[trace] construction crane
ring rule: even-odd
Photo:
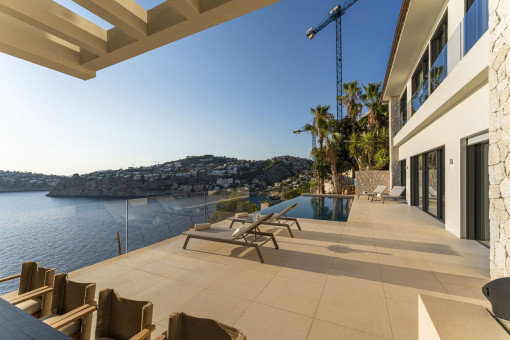
[[[337,79],[337,98],[341,96],[343,92],[342,55],[342,38],[341,21],[342,17],[351,6],[355,4],[358,0],[348,0],[342,5],[337,5],[330,11],[328,16],[316,27],[310,28],[306,33],[307,36],[311,41],[315,36],[318,33],[332,22],[336,22],[336,37]],[[343,118],[343,106],[341,100],[337,100],[337,120]]]

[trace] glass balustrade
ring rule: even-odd
[[[228,223],[227,219],[239,212],[254,212],[260,209],[260,201],[265,197],[257,196],[255,201],[247,188],[183,193],[173,195],[113,201],[73,198],[45,198],[44,193],[40,193],[40,200],[57,205],[46,209],[23,211],[17,211],[11,207],[0,208],[0,238],[2,242],[0,249],[0,278],[19,273],[23,261],[38,261],[41,266],[55,268],[60,272],[70,272],[121,255],[163,241],[181,234],[198,223]],[[0,295],[17,289],[18,280],[0,284]],[[95,201],[97,203],[66,205],[71,202]]]
[[[424,80],[421,85],[415,91],[412,95],[411,101],[411,105],[412,113],[413,114],[418,111],[419,108],[421,107],[428,97],[428,81]]]
[[[488,29],[488,0],[476,0],[466,14],[463,20],[450,37],[446,45],[433,63],[429,71],[430,85],[430,89],[431,93],[435,91],[460,61],[472,48]],[[425,85],[416,90],[411,99],[411,112],[414,114],[427,98],[428,94]]]

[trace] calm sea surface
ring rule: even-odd
[[[122,253],[126,252],[126,201],[114,201],[103,199],[77,198],[56,198],[46,197],[46,192],[26,192],[22,193],[0,193],[0,278],[19,273],[23,261],[38,261],[41,266],[55,268],[59,272],[68,272],[100,262],[118,255],[117,231],[120,235]],[[207,202],[202,194],[194,196],[149,198],[130,200],[128,206],[128,250],[131,251],[178,235],[195,223],[202,223],[210,218],[215,210],[215,202],[228,197],[219,195],[207,197]],[[16,289],[18,282],[0,283],[0,294]],[[207,204],[205,210],[204,200]]]

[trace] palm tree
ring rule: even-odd
[[[362,98],[362,92],[357,80],[352,81],[343,84],[344,95],[337,98],[337,100],[341,100],[343,103],[343,107],[347,109],[347,115],[351,120],[353,128],[354,129],[357,119],[360,114],[362,109],[362,105],[360,102]]]
[[[331,106],[325,106],[317,105],[316,108],[310,108],[310,113],[314,116],[312,124],[305,124],[304,130],[309,132],[313,135],[315,135],[317,139],[318,147],[312,149],[311,154],[314,157],[318,155],[322,151],[324,142],[324,137],[318,127],[318,123],[319,119],[326,117],[330,114],[328,112]],[[323,178],[322,178],[316,174],[318,178],[319,182],[319,194],[325,194],[324,182]]]
[[[336,149],[336,144],[341,143],[341,135],[335,131],[337,121],[331,116],[326,117],[321,117],[318,121],[318,128],[324,139],[325,143],[325,153],[327,161],[330,163],[333,182],[334,193],[341,193],[341,188],[338,174],[337,165],[338,155]]]
[[[381,82],[377,83],[369,83],[368,86],[362,85],[365,91],[365,95],[363,97],[363,102],[365,106],[369,109],[368,116],[368,126],[369,130],[373,130],[375,126],[379,125],[379,113],[381,101],[381,93],[380,89],[381,85]]]
[[[363,135],[360,142],[360,145],[362,149],[366,155],[367,159],[367,163],[368,169],[372,169],[372,158],[377,149],[379,139],[375,131],[368,131],[363,134]]]

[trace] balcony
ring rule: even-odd
[[[473,47],[480,39],[488,29],[488,0],[476,0],[466,14],[461,23],[454,32],[443,49],[436,58],[429,70],[428,79],[415,89],[410,99],[411,115],[417,112],[419,109]]]
[[[416,339],[418,323],[418,294],[432,295],[449,299],[487,305],[480,288],[489,280],[489,250],[477,242],[459,239],[445,230],[439,222],[413,207],[398,203],[381,204],[355,199],[348,222],[336,222],[300,219],[303,230],[295,232],[295,238],[291,238],[284,230],[274,229],[280,248],[263,247],[265,264],[259,262],[255,251],[228,245],[196,240],[186,250],[182,249],[184,237],[177,236],[72,272],[72,280],[97,283],[97,292],[106,287],[115,289],[124,297],[153,301],[154,305],[153,319],[158,327],[154,335],[166,331],[168,314],[178,310],[198,316],[213,318],[241,329],[249,339],[316,339],[337,336],[350,339],[357,338]],[[219,222],[216,226],[229,228],[227,222]]]

